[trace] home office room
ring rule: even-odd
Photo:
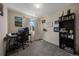
[[[0,3],[0,56],[78,56],[79,54],[79,26],[78,28],[79,22],[79,3]]]

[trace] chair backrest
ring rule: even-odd
[[[27,27],[23,29],[25,30],[26,33],[28,37],[29,34],[29,28]]]
[[[25,40],[26,32],[24,31],[20,31],[22,32],[18,32],[18,39],[16,39],[23,42]]]
[[[18,31],[19,35],[18,33],[19,40],[23,42],[23,41],[30,40],[28,39],[29,33],[29,28],[24,28]],[[21,30],[22,30],[22,31],[21,32]]]

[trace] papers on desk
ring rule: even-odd
[[[12,36],[12,34],[10,33],[7,35]]]
[[[8,33],[8,36],[11,37],[17,37],[17,35],[16,34],[12,35],[12,33]]]

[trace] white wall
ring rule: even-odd
[[[54,26],[54,21],[59,19],[55,17],[49,17],[46,21],[46,25],[45,23],[44,28],[48,29],[47,30],[47,32],[43,32],[46,34],[43,36],[43,40],[44,39],[47,41],[56,45],[59,45],[59,33],[58,32],[54,32],[54,29],[53,31],[55,24]],[[53,22],[53,26],[52,28],[52,24]]]
[[[4,51],[3,38],[6,36],[8,28],[7,23],[7,8],[4,4],[3,11],[3,16],[0,16],[0,55],[4,55]]]
[[[62,5],[61,8],[56,11],[57,12],[51,13],[53,14],[48,16],[50,17],[46,18],[46,22],[48,23],[48,22],[52,23],[50,22],[53,22],[53,26],[52,28],[50,23],[48,29],[46,26],[47,25],[43,25],[40,27],[46,27],[47,29],[47,32],[44,32],[43,35],[43,39],[49,42],[59,46],[59,33],[53,31],[54,23],[55,20],[58,20],[58,16],[59,18],[61,16],[63,11],[64,11],[64,14],[67,14],[67,10],[70,9],[71,9],[71,12],[75,12],[76,14],[76,49],[79,49],[79,25],[78,27],[79,23],[79,4],[71,4],[62,8]]]
[[[17,32],[18,28],[22,28],[20,27],[16,27],[15,24],[15,16],[23,17],[22,18],[22,27],[26,27],[28,23],[28,19],[27,19],[23,16],[27,16],[26,15],[17,11],[12,10],[8,10],[8,31],[9,33],[13,32]]]

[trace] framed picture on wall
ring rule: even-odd
[[[46,22],[46,20],[42,20],[42,24]]]
[[[55,23],[56,25],[59,24],[59,20],[56,20]]]
[[[54,23],[54,30],[53,28],[54,32],[59,32],[59,20],[55,20]]]
[[[54,32],[59,32],[59,27],[54,27]]]
[[[18,27],[22,27],[22,17],[16,16],[15,17],[15,26]]]

